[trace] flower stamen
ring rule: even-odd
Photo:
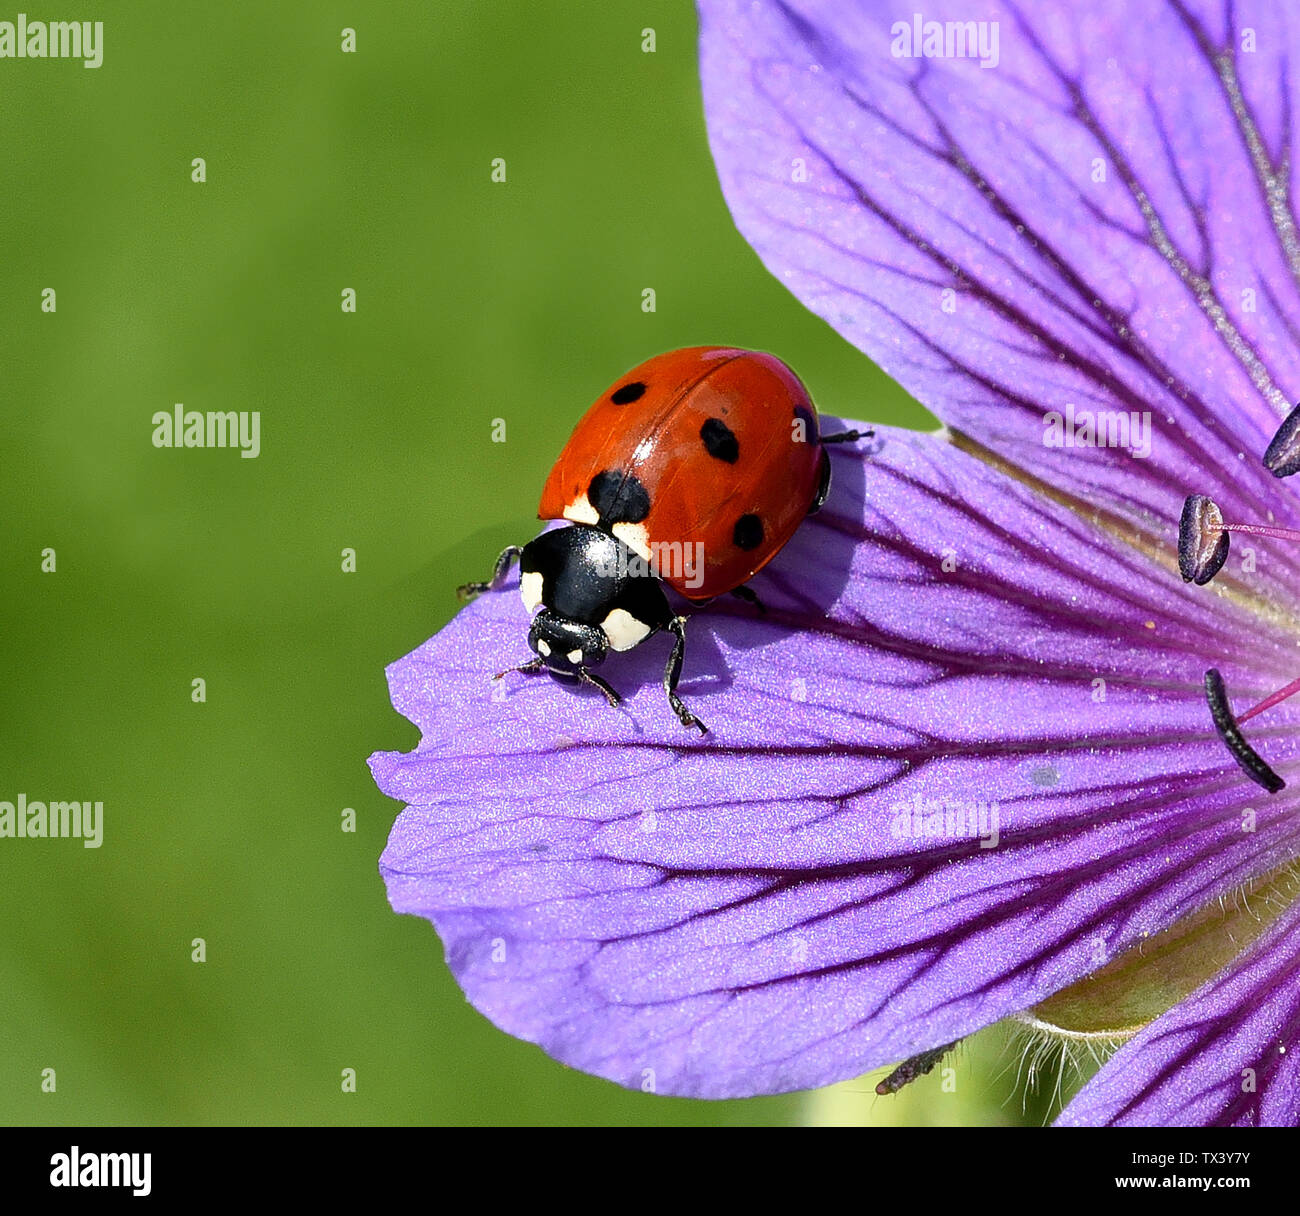
[[[1185,501],[1180,520],[1178,550],[1179,568],[1184,581],[1205,585],[1219,572],[1226,560],[1229,550],[1229,533],[1260,535],[1280,539],[1300,541],[1300,530],[1272,525],[1224,523],[1219,506],[1205,495],[1189,495]]]
[[[1218,505],[1209,496],[1193,494],[1186,497],[1179,522],[1178,563],[1183,580],[1205,586],[1224,566],[1229,552],[1229,535],[1233,532],[1285,540],[1300,540],[1300,529],[1262,524],[1227,524]],[[1277,793],[1287,784],[1247,742],[1241,725],[1300,692],[1300,678],[1291,681],[1239,715],[1232,713],[1223,679],[1218,669],[1209,669],[1204,676],[1206,698],[1217,733],[1244,773],[1270,793]],[[1296,405],[1279,427],[1264,454],[1263,464],[1278,478],[1300,473],[1300,404]]]
[[[1284,420],[1265,451],[1263,463],[1276,477],[1281,478],[1293,475],[1300,470],[1300,404],[1298,404]]]
[[[1239,717],[1234,716],[1230,707],[1223,678],[1217,669],[1210,669],[1205,674],[1205,691],[1211,715],[1218,734],[1245,774],[1270,793],[1276,793],[1285,787],[1285,781],[1266,763],[1246,740],[1240,728],[1241,722],[1262,712],[1300,690],[1300,680],[1295,681],[1268,697]]]

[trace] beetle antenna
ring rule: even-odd
[[[874,438],[874,430],[859,431],[854,429],[846,431],[820,436],[820,443],[825,444],[854,442],[864,438]]]
[[[523,664],[497,673],[493,676],[493,680],[499,680],[507,674],[518,672],[529,674],[534,674],[541,670],[544,665],[543,659],[539,657]]]

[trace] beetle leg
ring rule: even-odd
[[[807,514],[812,515],[819,511],[824,504],[829,494],[831,475],[831,465],[828,453],[823,449],[821,453],[821,460],[818,489],[812,502],[809,507]]]
[[[458,588],[457,595],[463,601],[468,601],[485,592],[499,590],[504,585],[512,563],[522,555],[522,547],[512,545],[503,550],[498,557],[490,580],[465,583]]]
[[[831,468],[828,454],[823,450],[817,491],[808,511],[809,515],[815,514],[824,504],[829,493],[831,474]],[[861,432],[856,429],[822,436],[819,441],[822,445],[858,441],[856,440],[875,437],[873,429]]]
[[[576,674],[581,683],[592,685],[602,691],[611,707],[617,707],[621,701],[618,693],[605,681],[601,678],[592,674],[584,669],[579,669]]]
[[[758,595],[751,588],[742,585],[733,589],[730,594],[746,603],[753,605],[761,615],[766,615],[767,609]]]
[[[707,727],[693,714],[689,711],[676,691],[680,677],[684,658],[686,617],[676,616],[671,622],[668,627],[674,636],[674,645],[664,672],[663,683],[670,705],[682,724],[687,727],[695,726],[703,733],[707,733]]]

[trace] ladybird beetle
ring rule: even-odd
[[[543,485],[538,518],[569,521],[570,527],[546,530],[525,546],[509,546],[499,556],[491,579],[461,586],[462,599],[501,588],[518,559],[522,599],[532,617],[527,640],[536,657],[511,671],[549,674],[595,686],[615,706],[619,695],[590,669],[602,663],[609,651],[628,651],[661,630],[675,638],[662,680],[669,703],[683,725],[707,730],[676,693],[684,659],[686,618],[671,609],[663,584],[697,605],[729,592],[763,609],[756,595],[743,585],[777,555],[804,518],[820,508],[829,492],[830,464],[824,445],[863,438],[857,430],[822,436],[809,393],[793,371],[773,355],[727,347],[694,347],[661,354],[634,368],[608,389],[582,417]]]

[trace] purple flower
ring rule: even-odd
[[[1063,1113],[1064,1123],[1295,1123],[1300,1116],[1300,913],[1291,884],[1300,838],[1294,782],[1267,793],[1299,768],[1295,702],[1241,712],[1297,674],[1300,572],[1281,532],[1300,526],[1295,500],[1274,475],[1287,435],[1261,460],[1300,391],[1300,242],[1292,206],[1290,63],[1300,60],[1300,25],[1267,6],[1038,3],[972,13],[952,3],[703,0],[701,70],[712,149],[735,222],[775,275],[946,422],[934,437],[878,428],[874,444],[834,451],[831,499],[755,582],[770,611],[722,603],[696,619],[681,692],[712,728],[700,738],[666,712],[659,683],[667,642],[619,656],[620,709],[544,677],[492,683],[491,673],[528,657],[518,595],[487,594],[389,672],[393,702],[424,734],[417,751],[371,758],[379,787],[406,803],[381,862],[393,908],[432,919],[468,998],[498,1025],[569,1064],[630,1086],[711,1098],[815,1087],[924,1053],[1010,1015],[1088,1020],[1122,984],[1155,1004],[1111,1008],[1123,1047]],[[1262,525],[1229,551],[1220,530]]]

